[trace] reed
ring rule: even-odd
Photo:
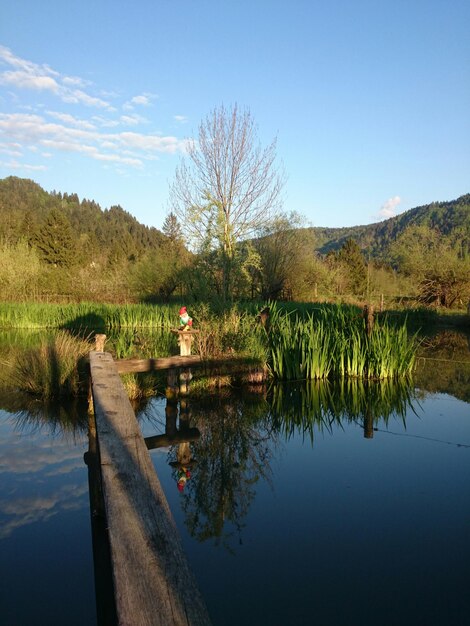
[[[87,391],[87,369],[85,363],[85,357],[90,350],[90,344],[87,340],[75,337],[64,331],[60,331],[50,340],[45,339],[38,347],[19,354],[16,359],[11,365],[10,379],[17,389],[30,393],[45,399],[56,398],[66,396],[76,396]]]
[[[178,307],[174,305],[163,305],[141,304],[118,305],[95,303],[63,304],[31,303],[18,303],[2,302],[0,306],[0,328],[7,329],[31,329],[82,328],[90,331],[107,329],[112,330],[124,328],[136,329],[141,328],[169,328],[177,323],[178,315]]]
[[[371,334],[367,334],[364,321],[354,307],[323,307],[314,312],[306,313],[286,312],[276,307],[271,317],[271,330],[267,337],[268,345],[268,364],[273,377],[280,380],[312,380],[343,377],[380,379],[407,376],[413,371],[417,346],[416,336],[409,337],[405,325],[397,328],[391,326],[386,322],[376,324]]]

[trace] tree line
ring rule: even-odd
[[[420,302],[448,307],[465,304],[470,298],[470,193],[454,201],[419,207],[377,224],[346,229],[306,228],[303,216],[282,210],[282,192],[285,175],[277,160],[275,139],[264,148],[258,140],[256,126],[249,110],[240,110],[237,106],[216,108],[201,122],[198,133],[176,171],[170,190],[170,208],[161,231],[142,225],[119,205],[103,210],[94,200],[80,200],[76,194],[47,192],[31,180],[10,177],[0,181],[0,277],[3,299],[60,298],[118,301],[167,300],[175,296],[196,300],[212,298],[224,302],[253,298],[307,301],[338,298],[365,301],[378,293],[388,296],[403,294],[416,297]]]

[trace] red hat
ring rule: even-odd
[[[187,310],[187,309],[184,305],[179,311],[179,313],[180,315],[186,312]]]

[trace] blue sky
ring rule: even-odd
[[[103,209],[118,203],[143,223],[160,228],[168,209],[169,186],[188,139],[196,135],[199,122],[221,104],[249,109],[256,122],[262,145],[277,137],[277,150],[287,175],[283,208],[301,213],[314,226],[345,226],[371,223],[429,202],[453,199],[470,191],[470,2],[466,0],[334,0],[318,2],[314,0],[79,0],[17,0],[3,3],[0,9],[0,178],[12,175],[34,179],[48,191],[57,190],[96,200]]]

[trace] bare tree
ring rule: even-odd
[[[229,297],[237,242],[253,236],[270,221],[271,214],[281,208],[281,192],[284,180],[276,163],[276,140],[263,149],[257,140],[254,122],[248,109],[241,113],[236,105],[228,110],[223,106],[213,110],[199,126],[198,140],[189,141],[187,156],[178,167],[170,192],[171,207],[181,224],[188,243],[198,250],[217,251],[222,261],[222,293],[225,298]]]

